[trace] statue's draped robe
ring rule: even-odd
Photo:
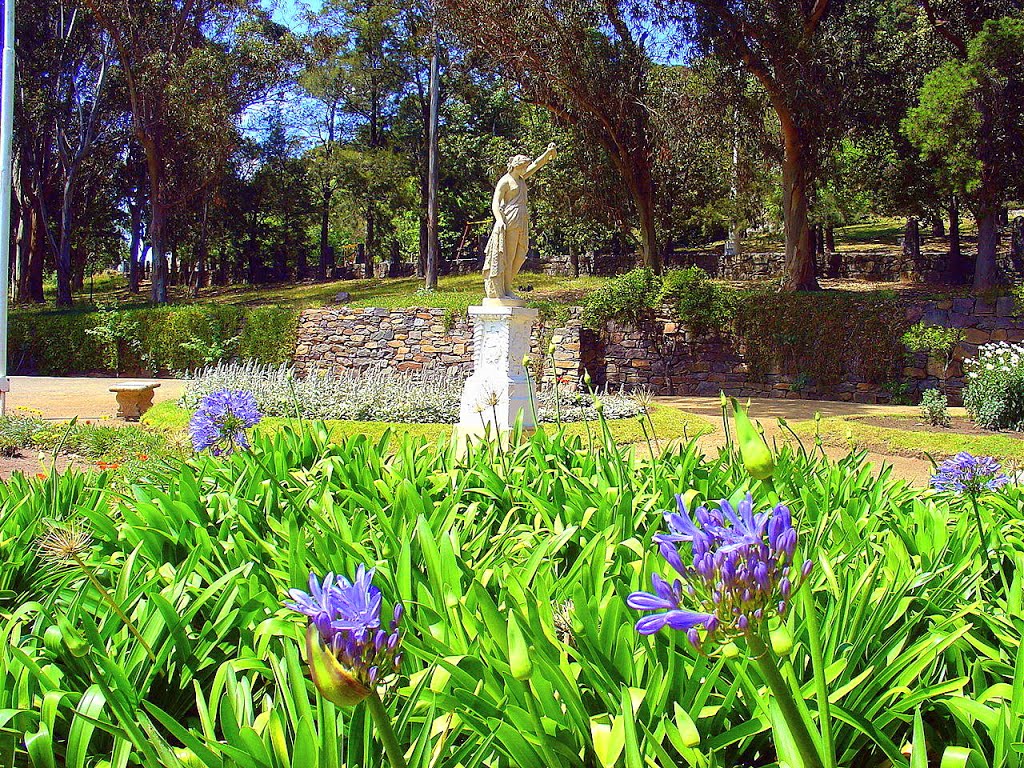
[[[502,204],[501,210],[505,223],[504,227],[496,220],[486,247],[483,273],[487,295],[491,297],[501,296],[505,272],[510,269],[517,254],[513,251],[525,250],[528,246],[529,228],[529,220],[527,187],[524,180],[517,180],[514,195]]]

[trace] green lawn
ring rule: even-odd
[[[196,301],[188,297],[180,286],[171,286],[172,303],[218,303],[249,306],[268,305],[288,306],[301,309],[329,304],[340,291],[351,294],[350,306],[395,308],[418,307],[446,308],[462,315],[471,304],[479,301],[482,292],[481,277],[476,273],[465,275],[440,277],[437,291],[422,291],[422,281],[417,278],[330,281],[321,283],[309,282],[255,286],[242,285],[204,289]],[[601,285],[608,279],[601,277],[582,277],[577,279],[534,273],[522,273],[517,280],[517,288],[526,300],[536,302],[574,303]],[[89,290],[76,296],[76,306],[91,308],[96,305],[116,303],[122,306],[143,305],[148,303],[148,293],[130,294],[124,277],[110,273],[97,276],[91,302]],[[52,309],[52,304],[17,307],[14,312],[34,312]]]
[[[817,428],[825,445],[861,448],[885,454],[939,459],[943,459],[965,450],[973,455],[992,456],[1001,460],[1024,461],[1024,440],[1001,433],[979,435],[950,432],[931,432],[914,429],[917,418],[906,415],[907,428],[885,427],[863,423],[862,417],[848,416],[823,418]],[[817,425],[811,420],[791,424],[795,432],[804,440],[814,440]]]
[[[396,435],[408,434],[425,437],[432,440],[452,434],[453,425],[432,423],[418,424],[331,420],[327,422],[333,440],[339,441],[351,435],[362,434],[376,440],[390,429]],[[672,408],[654,407],[651,412],[656,438],[661,442],[677,439],[694,438],[713,431],[712,425],[701,417]],[[163,402],[156,405],[143,416],[142,423],[148,427],[164,432],[177,433],[186,429],[191,413],[172,402]],[[645,443],[644,431],[638,418],[607,421],[617,445]],[[295,419],[268,416],[256,429],[269,432],[295,428]],[[587,435],[588,423],[569,423],[565,427],[567,435]],[[589,422],[589,428],[597,439],[600,428],[598,422]],[[543,424],[541,429],[554,430],[553,424]]]

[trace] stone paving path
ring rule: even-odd
[[[82,419],[114,419],[117,408],[115,394],[108,390],[113,385],[124,382],[130,379],[90,377],[43,377],[13,376],[11,380],[11,388],[7,398],[8,413],[20,408],[30,409],[40,413],[44,418],[69,419],[76,416]],[[178,399],[183,391],[185,381],[172,379],[137,379],[141,381],[159,381],[160,385],[154,392],[154,403]]]

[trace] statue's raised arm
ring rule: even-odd
[[[523,178],[528,179],[538,171],[551,160],[557,156],[557,150],[554,143],[549,143],[547,149],[535,160],[530,164],[523,174]]]
[[[512,282],[525,262],[529,244],[529,216],[526,180],[556,156],[557,151],[553,142],[535,161],[524,155],[516,155],[509,160],[506,173],[498,182],[492,200],[492,211],[496,220],[486,247],[483,273],[486,298],[497,301],[514,302],[519,299],[511,290]]]

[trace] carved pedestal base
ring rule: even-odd
[[[522,364],[523,358],[529,353],[532,327],[539,314],[538,310],[485,299],[485,306],[477,306],[469,308],[469,314],[474,324],[474,372],[466,382],[461,402],[459,432],[463,434],[483,434],[489,431],[492,436],[500,435],[511,428],[519,417],[524,428],[533,429],[536,424],[533,402],[532,384]]]

